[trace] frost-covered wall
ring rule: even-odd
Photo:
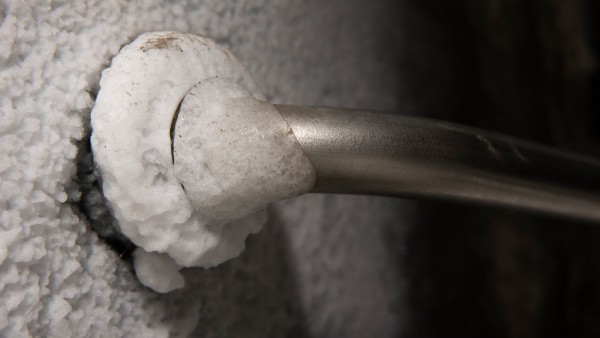
[[[142,32],[166,29],[205,34],[232,50],[246,64],[271,101],[300,104],[349,106],[393,110],[400,108],[398,97],[405,95],[398,81],[397,65],[399,36],[395,29],[394,1],[223,1],[57,1],[1,0],[0,11],[0,337],[71,337],[94,336],[113,337],[242,336],[247,337],[300,336],[347,337],[392,336],[402,328],[402,279],[391,265],[383,240],[385,229],[396,228],[398,239],[402,239],[402,201],[379,198],[309,195],[271,208],[271,220],[263,232],[250,238],[246,252],[239,258],[212,270],[186,270],[187,288],[162,296],[141,287],[127,262],[96,237],[77,205],[79,193],[75,178],[77,148],[73,141],[81,139],[101,72],[121,47]]]

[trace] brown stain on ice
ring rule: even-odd
[[[166,35],[161,37],[148,39],[148,40],[140,49],[141,51],[146,52],[152,49],[166,49],[175,50],[183,53],[182,49],[177,42],[178,38],[173,35]]]

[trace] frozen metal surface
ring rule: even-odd
[[[593,221],[600,221],[600,161],[562,152],[514,138],[445,122],[390,113],[357,110],[281,105],[275,105],[288,122],[317,172],[318,180],[313,192],[356,194],[370,194],[436,198],[481,203],[532,210],[556,215],[573,217]]]

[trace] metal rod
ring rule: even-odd
[[[435,120],[389,113],[358,110],[284,105],[274,105],[288,122],[315,169],[318,179],[313,193],[367,194],[433,198],[471,202],[526,209],[546,213],[600,222],[600,161],[563,152],[507,136]]]

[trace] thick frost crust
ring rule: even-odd
[[[315,172],[287,123],[271,104],[256,99],[245,89],[229,80],[220,77],[207,80],[194,87],[183,100],[178,117],[173,138],[175,175],[184,188],[193,206],[197,218],[208,221],[210,232],[220,232],[224,235],[217,245],[194,263],[204,266],[214,265],[239,254],[243,248],[244,240],[248,233],[259,230],[256,226],[265,217],[263,208],[270,203],[308,192],[315,184]],[[187,257],[191,255],[187,247],[179,247],[175,256]]]
[[[275,200],[273,194],[259,194],[263,200],[246,209],[240,206],[254,197],[240,196],[232,198],[230,192],[236,190],[236,186],[228,186],[225,198],[219,200],[213,184],[223,184],[229,179],[225,176],[208,182],[207,194],[216,205],[203,204],[202,208],[195,211],[194,205],[175,176],[172,162],[170,129],[174,114],[183,97],[198,83],[228,83],[232,89],[224,91],[228,100],[232,96],[255,100],[263,98],[251,76],[231,53],[205,37],[172,32],[145,33],[128,45],[112,60],[111,67],[103,72],[99,92],[92,114],[92,144],[94,159],[100,170],[103,180],[103,191],[109,201],[122,232],[141,248],[135,255],[137,261],[145,263],[143,271],[157,271],[150,266],[154,260],[164,267],[171,259],[179,266],[213,266],[238,255],[248,234],[259,231],[267,216],[259,208]],[[279,199],[307,192],[314,184],[315,174],[308,160],[304,158],[307,170],[301,170],[306,176],[294,194],[287,187]],[[155,281],[147,285],[159,291],[169,289],[181,283],[144,275],[141,281]],[[297,154],[302,150],[297,142],[284,142],[280,151],[275,143],[270,144],[272,153],[291,151]],[[210,155],[227,157],[237,151],[224,148]],[[218,90],[205,97],[210,101],[223,102]],[[265,166],[263,182],[253,181],[257,185],[269,181],[271,173]],[[193,189],[195,202],[202,194],[202,189]],[[158,262],[150,252],[164,253]],[[274,119],[285,122],[278,114],[271,114],[269,118]],[[211,111],[227,112],[213,105]],[[212,206],[219,217],[210,212]],[[236,182],[245,182],[236,175]],[[261,168],[251,165],[252,171]],[[288,126],[284,133],[292,133]],[[293,134],[287,138],[295,141]],[[214,78],[223,79],[215,82]]]

